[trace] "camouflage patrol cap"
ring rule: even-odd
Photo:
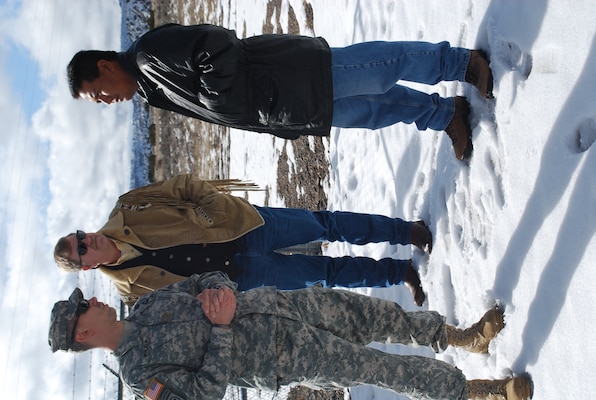
[[[51,318],[48,339],[48,343],[53,353],[59,350],[72,350],[73,343],[72,332],[74,325],[76,319],[74,317],[80,302],[84,298],[81,290],[77,287],[72,293],[68,300],[59,301],[55,303],[51,313]]]

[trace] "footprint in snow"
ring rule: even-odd
[[[494,56],[512,71],[520,72],[519,73],[524,81],[529,77],[532,70],[532,57],[528,54],[522,51],[518,45],[512,42],[500,40],[497,40],[491,47]]]
[[[584,152],[590,148],[592,144],[596,141],[596,118],[585,120],[580,126],[576,132],[575,144],[578,152]]]

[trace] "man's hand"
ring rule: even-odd
[[[212,324],[229,325],[233,318],[236,306],[236,298],[234,292],[229,287],[223,287],[220,289],[206,289],[198,295],[196,297],[201,304],[202,309],[205,315]]]

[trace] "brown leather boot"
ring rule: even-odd
[[[533,394],[533,382],[529,376],[520,376],[511,378],[499,380],[473,380],[467,381],[468,398],[474,400],[528,400],[532,398]]]
[[[472,132],[468,118],[470,113],[470,109],[467,100],[463,97],[455,97],[455,111],[453,116],[445,130],[451,140],[455,155],[458,160],[470,158],[473,148],[471,137]]]
[[[410,290],[413,296],[415,304],[418,306],[422,306],[426,298],[426,296],[423,290],[418,272],[414,268],[411,260],[410,260],[408,269],[404,278],[404,283]]]
[[[493,77],[492,72],[489,66],[489,61],[485,52],[481,50],[472,50],[469,63],[465,75],[465,81],[475,86],[483,97],[490,98],[494,98],[493,93]]]
[[[496,304],[491,310],[487,311],[479,321],[469,328],[462,330],[446,324],[447,336],[449,345],[461,348],[474,353],[488,353],[488,348],[490,341],[504,328],[504,317],[502,309]]]
[[[429,253],[429,255],[432,251],[433,240],[431,232],[424,221],[420,220],[416,221],[412,224],[411,236],[410,243],[421,249],[421,250]]]

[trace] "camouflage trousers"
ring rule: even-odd
[[[431,311],[406,312],[396,303],[360,295],[348,291],[316,288],[278,293],[277,346],[278,363],[277,367],[278,383],[284,385],[295,383],[322,388],[350,387],[360,384],[373,384],[414,398],[433,399],[465,399],[466,379],[460,370],[439,360],[418,356],[404,356],[387,353],[365,346],[374,341],[407,344],[430,345],[436,352],[446,348],[447,342],[443,316]]]

